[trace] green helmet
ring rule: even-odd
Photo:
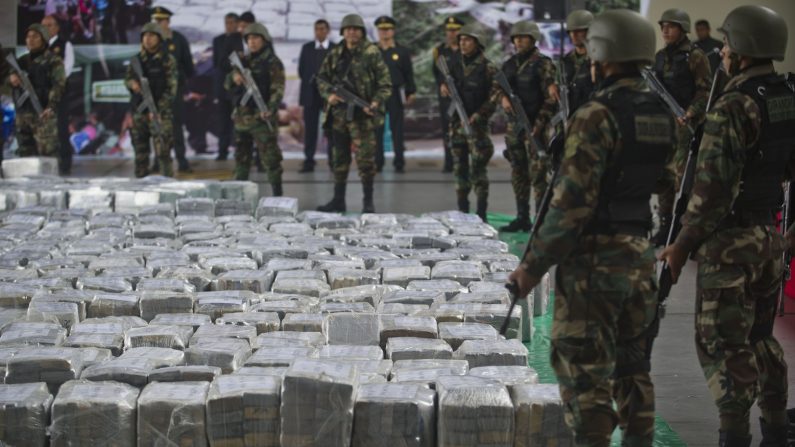
[[[40,34],[42,37],[44,41],[45,45],[47,45],[49,41],[50,38],[49,33],[45,27],[43,25],[36,23],[37,24],[33,24],[28,27],[27,31],[31,31],[32,30]]]
[[[683,10],[675,8],[664,11],[658,23],[660,25],[665,22],[674,23],[678,24],[686,34],[691,32],[691,21],[688,13]]]
[[[569,14],[566,20],[566,27],[567,31],[571,31],[587,29],[589,28],[594,19],[594,17],[592,13],[586,10],[576,10]]]
[[[518,21],[511,27],[510,34],[511,39],[517,36],[532,36],[536,42],[540,42],[542,38],[542,34],[540,28],[536,22],[528,21]]]
[[[730,49],[737,54],[750,57],[764,59],[768,58],[779,61],[783,61],[786,50],[788,35],[787,23],[781,15],[768,8],[755,5],[748,5],[738,7],[729,13],[722,26],[718,28],[726,37]]]
[[[460,31],[458,35],[459,40],[463,36],[467,36],[472,38],[476,40],[479,46],[484,47],[483,41],[483,37],[476,26],[476,25],[472,24],[468,24],[463,26]]]
[[[244,38],[246,38],[250,35],[259,35],[263,37],[267,42],[273,42],[266,26],[260,23],[252,23],[245,28],[244,34]]]
[[[655,47],[656,43],[655,30],[652,24],[639,13],[625,9],[616,9],[606,11],[595,18],[590,27],[587,38],[587,49],[591,60],[599,62],[637,62],[652,63],[655,58]]]
[[[342,20],[340,30],[340,35],[344,34],[343,33],[344,29],[351,27],[356,27],[360,28],[365,32],[366,28],[363,18],[357,14],[347,14]]]
[[[162,30],[159,25],[153,22],[148,23],[144,24],[141,30],[141,36],[146,33],[150,33],[155,34],[162,40],[163,38],[162,34]]]

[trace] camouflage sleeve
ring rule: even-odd
[[[128,90],[132,93],[131,86],[131,81],[138,79],[135,77],[132,67],[132,63],[128,63],[125,73],[124,81],[126,86]],[[138,56],[134,56],[132,57],[136,57]]]
[[[475,115],[477,115],[476,120],[484,120],[488,121],[496,109],[497,100],[501,99],[502,91],[496,78],[497,67],[490,62],[487,62],[487,72],[489,88],[489,94],[487,99],[476,112]]]
[[[549,87],[556,83],[556,68],[551,59],[544,58],[539,70],[540,71],[541,87],[544,98],[543,103],[534,124],[534,132],[540,134],[550,121],[556,110],[557,104],[556,100],[549,94]]]
[[[372,53],[371,60],[373,72],[373,76],[376,81],[376,86],[373,97],[371,101],[383,106],[392,94],[392,88],[391,75],[387,66],[379,50]]]
[[[747,148],[755,144],[759,134],[761,121],[759,108],[751,98],[736,92],[722,97],[707,116],[698,156],[694,183],[687,210],[683,218],[683,227],[677,238],[676,243],[689,252],[694,251],[716,228],[722,219],[729,214],[734,200],[739,193],[740,180],[745,161]]]
[[[285,90],[285,70],[282,62],[279,58],[275,57],[270,67],[270,74],[271,80],[270,91],[270,95],[268,107],[269,111],[277,111],[283,99]]]
[[[441,85],[443,81],[443,77],[436,64],[439,56],[438,46],[433,48],[432,53],[432,62],[431,64],[432,68],[432,72],[437,85]]]
[[[164,64],[165,72],[167,79],[167,88],[157,104],[158,110],[163,110],[173,108],[174,101],[177,96],[179,73],[176,59],[169,54]]]
[[[324,59],[317,75],[329,81],[333,81],[333,69],[338,47],[334,47]],[[331,93],[331,87],[321,82],[316,82],[319,94],[326,102]],[[339,44],[344,46],[344,43]]]
[[[51,61],[51,65],[50,69],[52,80],[52,86],[49,92],[48,103],[48,108],[56,111],[63,96],[65,90],[66,76],[63,62],[61,58],[57,56],[54,56]]]
[[[578,245],[578,238],[585,226],[592,217],[599,193],[601,181],[611,155],[607,148],[615,147],[618,137],[617,127],[612,116],[604,106],[596,102],[589,102],[576,111],[572,118],[565,144],[565,149],[558,178],[555,183],[551,202],[547,213],[521,264],[531,277],[539,279],[553,266],[565,260]]]
[[[712,75],[709,61],[704,52],[698,49],[694,49],[690,54],[689,60],[690,66],[690,70],[693,75],[695,82],[695,94],[687,110],[694,118],[695,122],[701,122],[704,118],[707,103],[711,86]]]

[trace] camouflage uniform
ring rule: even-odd
[[[259,53],[247,55],[242,60],[244,66],[251,69],[252,76],[258,84],[262,96],[271,114],[269,127],[261,118],[253,98],[245,105],[238,104],[245,93],[245,86],[235,84],[233,80],[233,72],[228,74],[224,86],[236,100],[237,105],[233,114],[235,135],[236,159],[235,180],[247,180],[252,163],[254,144],[266,169],[269,183],[281,186],[283,170],[281,164],[283,159],[281,150],[278,145],[278,109],[284,95],[285,81],[284,67],[281,61],[275,54],[271,45],[267,44]]]
[[[150,138],[153,142],[155,155],[159,169],[159,173],[165,176],[173,176],[172,160],[170,154],[170,149],[173,145],[173,109],[177,86],[178,74],[175,58],[161,51],[150,53],[143,49],[135,57],[140,59],[144,74],[149,81],[160,120],[161,134],[158,139],[148,110],[139,113],[137,109],[142,99],[142,95],[132,93],[131,102],[133,109],[132,141],[135,152],[135,175],[140,178],[149,174]],[[129,64],[125,77],[125,83],[129,90],[132,80],[139,80]]]
[[[608,78],[594,97],[575,112],[569,123],[564,153],[549,209],[520,266],[536,282],[554,265],[558,265],[552,335],[552,362],[566,407],[566,421],[574,431],[577,445],[608,446],[616,423],[622,427],[627,445],[651,445],[654,426],[654,390],[649,374],[648,360],[656,331],[657,287],[654,250],[647,238],[652,214],[647,204],[657,176],[661,175],[671,155],[674,122],[666,108],[653,97],[639,75]],[[632,185],[645,181],[644,192],[633,212],[640,216],[633,219],[631,225],[603,224],[604,214],[610,216],[613,199],[605,198],[611,182],[618,183],[616,170],[626,141],[618,127],[621,119],[635,123],[635,148],[652,143],[656,150],[653,171],[646,170]],[[641,91],[652,104],[652,112],[640,115],[653,131],[642,129],[629,112],[620,117],[603,103],[618,94],[622,98],[638,98]],[[630,172],[636,167],[623,164],[620,172]]]
[[[36,112],[30,100],[25,101],[23,105],[17,108],[15,122],[17,142],[19,147],[18,152],[20,157],[43,156],[57,156],[58,146],[57,118],[56,113],[64,92],[66,78],[62,59],[47,49],[23,55],[18,61],[20,68],[26,72],[35,90],[43,109],[50,109],[54,112],[47,119],[42,119]],[[24,88],[12,88],[12,97],[17,98],[24,93]]]
[[[738,222],[733,218],[740,213],[734,210],[745,174],[744,170],[754,155],[757,142],[762,138],[762,116],[757,101],[737,89],[745,83],[774,72],[772,64],[750,67],[731,80],[707,116],[698,157],[695,180],[687,211],[682,220],[684,225],[675,242],[688,253],[693,252],[698,265],[696,316],[696,346],[699,359],[711,393],[718,407],[721,419],[721,430],[742,436],[749,435],[749,409],[758,398],[764,419],[783,425],[787,398],[787,368],[782,348],[772,334],[772,329],[783,270],[782,254],[785,248],[785,240],[776,230],[771,211],[767,216],[768,222]],[[790,102],[788,111],[778,110],[778,117],[794,121],[795,110]],[[793,158],[789,155],[791,176]]]

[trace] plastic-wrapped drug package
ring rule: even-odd
[[[247,366],[243,366],[231,374],[234,375],[259,376],[274,376],[279,378],[280,382],[283,378],[286,372],[290,368],[286,367],[269,367]]]
[[[318,348],[302,346],[286,347],[267,346],[260,348],[246,360],[245,366],[276,367],[289,367],[296,360],[300,358],[318,358]]]
[[[201,339],[201,343],[192,343],[190,347],[185,350],[187,365],[199,365],[220,367],[225,375],[237,370],[251,354],[251,348],[248,342],[245,340],[229,338],[219,338],[217,339]]]
[[[409,315],[419,315],[429,310],[429,306],[421,304],[383,303],[382,303],[378,306],[378,313],[382,314]]]
[[[30,302],[38,288],[31,286],[26,286],[15,284],[0,284],[0,308],[27,308]]]
[[[440,291],[427,290],[423,291],[403,290],[395,290],[384,295],[381,301],[382,305],[391,304],[415,304],[431,306],[431,305],[439,303],[440,304],[446,302],[445,294]]]
[[[433,280],[422,280],[412,281],[406,288],[407,291],[435,291],[444,293],[445,299],[448,301],[458,294],[465,290],[459,282],[448,279],[435,279]]]
[[[415,280],[425,280],[430,279],[430,275],[431,271],[430,267],[422,266],[417,266],[413,267],[384,267],[382,273],[382,280],[383,284],[387,284],[398,285],[405,288],[411,282]]]
[[[197,295],[195,303],[195,313],[208,315],[214,321],[219,318],[228,313],[233,313],[246,312],[248,309],[248,301],[244,298],[232,296],[222,297],[215,296],[213,292],[204,292]],[[212,296],[203,296],[203,295],[212,293]]]
[[[329,345],[380,345],[380,335],[381,327],[379,315],[372,313],[350,313],[341,312],[326,315],[323,324],[323,332],[326,336]]]
[[[358,372],[355,366],[339,362],[304,359],[297,359],[286,373],[283,381],[280,412],[281,424],[281,445],[304,446],[345,447],[350,446],[353,422],[354,407],[358,384]]]
[[[416,316],[404,316],[382,315],[381,320],[380,342],[381,348],[385,348],[388,340],[393,337],[407,337],[426,338],[433,339],[438,337],[437,321],[432,317]]]
[[[155,382],[146,386],[141,393],[138,402],[138,445],[183,445],[195,447],[202,447],[207,446],[205,415],[205,403],[209,387],[208,382],[175,382],[171,383]]]
[[[39,382],[46,382],[51,391],[55,392],[62,383],[79,378],[83,368],[82,354],[79,349],[55,347],[37,347],[22,349],[8,361],[5,384]]]
[[[323,296],[331,290],[330,286],[326,282],[315,279],[286,279],[282,280],[276,280],[273,284],[272,291],[276,293],[295,294],[304,295],[312,297],[319,297]]]
[[[575,447],[573,434],[566,424],[564,418],[564,411],[565,407],[560,396],[558,384],[527,384],[514,386],[511,391],[511,395],[515,410],[515,435],[514,446],[519,447],[549,446],[553,445],[561,447]]]
[[[527,366],[487,366],[470,368],[468,375],[499,381],[507,387],[509,392],[512,392],[513,387],[518,385],[533,384],[538,384],[538,374],[534,369]]]
[[[190,341],[192,345],[198,341],[228,339],[238,339],[247,342],[249,346],[254,346],[257,337],[256,328],[250,326],[228,325],[203,325],[197,329]]]
[[[387,383],[381,384],[364,384],[360,386],[355,405],[352,447],[367,447],[377,445],[431,447],[435,446],[435,392],[419,385]]]
[[[236,312],[232,313],[227,313],[217,319],[215,324],[222,325],[230,325],[251,326],[255,328],[257,335],[267,332],[279,331],[282,325],[277,313],[273,312]],[[292,315],[301,315],[299,314],[289,314]],[[287,330],[294,330],[292,329],[284,329]],[[319,321],[322,321],[322,317]]]
[[[170,278],[142,278],[136,286],[136,291],[142,292],[145,291],[162,291],[173,292],[192,293],[196,292],[196,287],[184,279]]]
[[[64,347],[83,348],[93,347],[94,348],[101,348],[110,350],[114,356],[120,355],[124,346],[124,338],[123,334],[82,333],[74,334],[74,333],[67,338],[63,344]]]
[[[528,350],[520,341],[515,339],[507,340],[497,339],[499,340],[466,340],[461,345],[453,354],[453,359],[466,360],[469,362],[470,368],[485,366],[525,366],[528,362]]]
[[[232,446],[248,446],[279,447],[280,425],[281,378],[275,376],[231,375],[219,377],[212,382],[207,398],[207,434],[211,445]]]
[[[187,281],[195,287],[197,291],[207,291],[215,277],[211,272],[194,267],[167,267],[159,270],[157,274],[157,278],[162,278],[183,279]]]
[[[310,313],[314,311],[314,307],[308,301],[286,300],[283,301],[264,301],[257,304],[251,308],[251,311],[258,312],[276,312],[282,321],[288,313]]]
[[[144,327],[131,329],[127,330],[124,337],[126,348],[152,347],[169,348],[174,349],[183,350],[187,347],[194,330],[189,326],[175,326],[151,325]]]
[[[403,360],[434,359],[452,359],[452,349],[446,341],[437,339],[410,337],[392,337],[387,341],[385,353],[388,358],[394,361]]]
[[[460,446],[467,445],[512,447],[514,439],[514,407],[507,389],[500,383],[477,377],[467,376],[460,377],[448,376],[438,378],[436,385],[438,395],[437,446]]]
[[[141,317],[147,321],[151,321],[157,314],[180,313],[192,313],[194,305],[194,295],[185,293],[152,291],[153,292],[145,292],[141,293],[140,301]]]
[[[499,339],[499,335],[496,329],[490,325],[479,323],[438,323],[439,337],[449,343],[453,350],[457,350],[465,340],[495,340]]]
[[[73,380],[62,385],[52,405],[52,424],[50,430],[51,446],[96,445],[112,445],[122,447],[127,446],[131,447],[136,446],[136,424],[138,389],[126,384],[114,382],[97,382],[81,380]]]
[[[221,368],[215,366],[195,365],[190,365],[186,366],[179,366],[162,368],[156,369],[149,373],[148,378],[148,382],[173,382],[200,381],[211,382],[222,374]]]
[[[109,349],[89,347],[80,348],[83,361],[84,370],[89,367],[98,364],[109,361],[114,358],[110,350]]]
[[[463,308],[465,315],[465,322],[480,323],[489,324],[497,330],[501,327],[508,312],[509,308],[509,304],[466,304]],[[510,320],[506,334],[506,338],[511,339],[521,339],[523,330],[523,322],[530,326],[529,330],[532,336],[532,318],[525,322],[522,321],[522,309],[515,307],[510,316]]]
[[[285,316],[281,323],[282,330],[286,331],[307,332],[323,332],[323,327],[324,315],[313,313],[292,313],[284,315]]]
[[[289,197],[263,197],[260,200],[256,210],[256,216],[257,220],[264,216],[274,217],[285,216],[294,217],[298,212],[298,199]]]
[[[155,360],[144,358],[125,358],[121,357],[87,367],[82,373],[80,379],[95,381],[112,381],[121,383],[125,383],[138,388],[142,388],[147,384],[149,374],[158,366]]]
[[[327,345],[321,347],[319,351],[319,358],[346,360],[354,359],[363,360],[381,360],[384,358],[384,354],[380,347],[376,346],[352,345]]]
[[[53,398],[45,383],[33,383],[0,385],[0,441],[10,446],[18,446],[41,447],[47,446],[47,431],[51,406]]]
[[[305,347],[319,347],[326,344],[326,338],[322,333],[318,332],[275,331],[262,334],[257,337],[254,347],[258,349],[265,347],[278,347],[282,346]]]
[[[215,205],[213,200],[209,198],[184,198],[176,201],[176,206],[177,214],[181,216],[202,216],[215,217]]]
[[[368,303],[364,302],[344,303],[327,302],[320,305],[320,312],[325,314],[334,313],[374,313],[375,309]]]
[[[213,323],[208,315],[189,313],[169,313],[167,314],[159,314],[154,317],[149,324],[151,326],[161,325],[166,326],[185,326],[190,327],[194,330],[198,329],[200,326]]]
[[[132,348],[128,349],[119,357],[120,359],[131,358],[142,358],[154,361],[157,368],[175,366],[184,364],[185,358],[183,351],[168,348],[148,347],[143,347],[141,348]]]
[[[510,296],[507,290],[503,288],[502,290],[488,291],[483,291],[458,294],[450,300],[451,303],[456,304],[489,304],[493,305],[497,304],[508,305],[510,304]]]
[[[262,293],[270,291],[274,276],[274,272],[261,270],[235,270],[228,271],[220,275],[214,282],[212,288],[217,291],[238,290],[248,290],[257,293]]]
[[[378,285],[380,281],[380,273],[376,271],[359,269],[342,269],[332,269],[328,270],[328,279],[331,289],[339,289],[349,287],[353,287],[365,285]]]
[[[132,292],[133,289],[131,284],[123,278],[84,277],[78,279],[76,283],[76,289],[91,292],[114,293],[127,293]]]
[[[28,309],[27,319],[32,322],[56,322],[67,330],[80,321],[79,310],[76,303],[53,301],[38,300],[34,299],[31,303]]]
[[[60,324],[45,322],[29,322],[21,321],[12,323],[4,329],[0,338],[0,346],[23,346],[27,345],[36,346],[60,346],[66,338],[68,332]]]
[[[139,295],[130,293],[125,294],[109,293],[100,293],[95,295],[94,299],[89,306],[87,310],[87,316],[90,318],[96,318],[116,316],[140,316]]]

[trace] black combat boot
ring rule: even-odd
[[[463,213],[469,213],[470,209],[470,205],[468,197],[468,193],[461,191],[457,191],[457,196],[458,210]]]
[[[283,195],[282,185],[279,181],[279,183],[273,183],[271,184],[272,188],[272,192],[274,197],[279,197]]]
[[[759,418],[762,436],[762,440],[759,447],[790,447],[792,444],[788,442],[788,425],[776,426],[770,426],[763,418]]]
[[[530,230],[531,226],[529,215],[529,203],[525,202],[517,202],[517,218],[512,221],[507,225],[500,228],[499,231],[512,233],[517,232],[525,232]]]
[[[660,221],[660,227],[657,233],[653,234],[651,241],[656,247],[660,247],[665,245],[670,231],[671,225],[671,221],[670,216],[661,216]]]
[[[750,447],[752,439],[750,435],[742,436],[723,431],[719,431],[719,447]]]
[[[375,209],[373,201],[373,189],[374,187],[372,179],[363,181],[363,204],[362,213],[375,213]]]
[[[317,207],[317,211],[328,212],[345,212],[346,210],[345,196],[346,190],[346,183],[335,183],[334,190],[334,195],[331,201],[324,205]]]
[[[486,198],[480,198],[480,196],[477,200],[477,209],[476,214],[481,218],[484,223],[488,223],[487,216],[487,211],[488,203]]]

